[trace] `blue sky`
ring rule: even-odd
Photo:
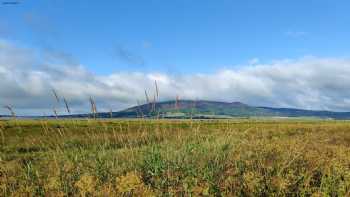
[[[250,59],[257,58],[263,62],[269,62],[276,59],[297,58],[305,56],[348,57],[350,48],[348,36],[350,32],[350,1],[314,0],[299,0],[287,1],[275,0],[259,1],[207,0],[195,1],[177,0],[167,1],[161,0],[139,1],[130,0],[126,1],[88,1],[84,0],[66,1],[23,0],[17,5],[0,5],[0,23],[3,27],[3,37],[23,45],[40,50],[50,49],[66,55],[89,68],[93,72],[100,74],[105,74],[117,71],[138,71],[147,72],[154,71],[176,73],[205,73],[246,64]]]
[[[59,0],[0,0],[0,105],[12,105],[18,114],[33,114],[52,113],[53,106],[64,112],[64,105],[56,103],[52,96],[52,88],[69,101],[74,113],[82,113],[89,109],[88,97],[95,97],[99,109],[107,111],[111,108],[116,111],[136,104],[137,100],[144,102],[144,90],[148,91],[151,96],[154,92],[154,80],[158,82],[161,100],[171,100],[175,98],[216,100],[231,102],[238,101],[257,106],[290,107],[319,110],[350,111],[350,40],[350,1],[312,0],[247,0],[243,1],[225,0],[117,0],[113,1]],[[0,108],[0,114],[7,113],[5,109]],[[18,4],[4,3],[16,1],[20,2]]]

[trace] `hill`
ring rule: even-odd
[[[287,108],[257,107],[238,102],[228,102],[210,101],[200,100],[196,101],[190,100],[180,100],[178,101],[167,101],[145,104],[139,106],[135,106],[118,112],[113,112],[111,117],[118,118],[154,117],[171,118],[221,118],[244,117],[310,117],[321,118],[344,119],[350,119],[350,112],[343,112],[321,111],[299,109]],[[110,113],[99,113],[98,118],[109,118],[111,115]],[[87,117],[86,113],[81,115],[76,115],[76,117]]]

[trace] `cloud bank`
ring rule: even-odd
[[[259,106],[288,107],[323,110],[350,111],[350,60],[339,58],[325,58],[307,57],[296,59],[275,61],[268,64],[257,63],[253,65],[240,66],[235,69],[225,69],[209,74],[198,74],[175,75],[164,73],[119,72],[106,75],[97,75],[75,61],[71,61],[71,57],[50,52],[44,53],[16,45],[0,39],[0,105],[12,105],[17,113],[22,115],[35,114],[52,114],[52,108],[58,109],[59,113],[64,114],[64,105],[56,101],[52,93],[52,89],[56,90],[60,97],[66,98],[74,113],[88,112],[90,108],[88,99],[91,95],[96,101],[99,111],[106,111],[110,109],[117,110],[136,104],[137,100],[145,102],[144,90],[147,90],[150,95],[154,94],[154,83],[156,79],[160,90],[160,100],[174,99],[178,95],[183,99],[200,99],[226,101],[228,102],[239,101],[252,105]],[[5,109],[1,109],[0,114],[7,113]]]

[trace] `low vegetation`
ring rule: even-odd
[[[0,196],[313,196],[350,196],[350,122],[345,121],[285,120],[211,120],[201,121],[181,120],[75,120],[0,120]]]

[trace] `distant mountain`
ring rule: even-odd
[[[344,119],[350,119],[350,112],[343,112],[321,111],[308,110],[288,108],[255,107],[239,102],[224,102],[200,100],[196,101],[190,100],[180,100],[178,101],[167,101],[145,104],[139,106],[135,106],[118,112],[106,113],[99,113],[96,115],[100,118],[108,118],[112,116],[114,118],[125,118],[148,117],[177,118],[221,118],[244,117],[310,117],[321,118]],[[88,114],[83,114],[79,115],[72,115],[75,117],[84,117],[91,116]]]

